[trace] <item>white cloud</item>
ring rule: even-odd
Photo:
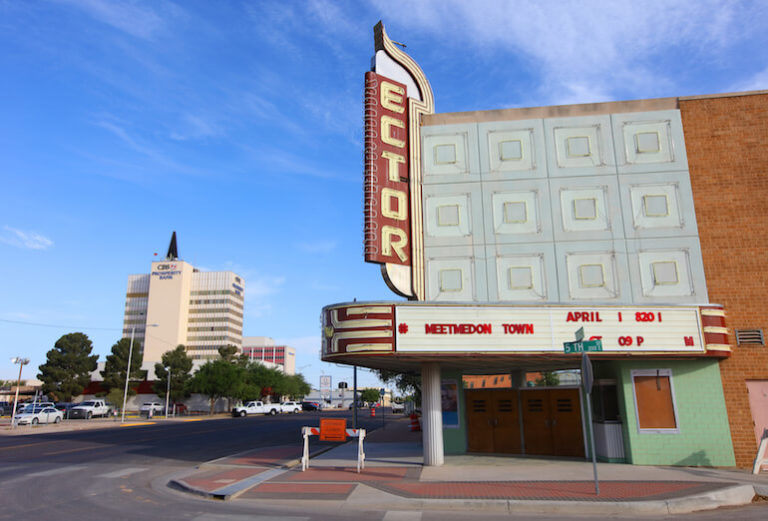
[[[294,246],[302,252],[314,254],[321,253],[328,253],[336,249],[337,243],[336,241],[308,241],[306,242],[298,243]]]
[[[171,132],[170,137],[175,140],[182,141],[201,139],[222,136],[224,132],[220,125],[205,116],[189,114],[188,113],[183,115],[176,129]]]
[[[521,62],[541,75],[540,92],[552,102],[565,102],[575,99],[586,102],[609,99],[613,92],[656,92],[670,81],[666,76],[675,72],[660,72],[672,53],[684,54],[686,60],[709,60],[724,48],[758,31],[766,16],[748,2],[724,2],[716,0],[695,0],[672,2],[665,0],[616,0],[609,2],[593,0],[546,1],[532,0],[469,2],[462,0],[425,1],[414,3],[401,0],[375,1],[383,13],[385,21],[434,33],[454,49],[445,50],[446,58],[462,46],[471,46],[490,55],[501,50],[520,58]]]
[[[106,0],[56,0],[80,10],[95,19],[133,36],[142,39],[152,39],[154,35],[164,27],[164,21],[156,12],[145,5],[141,6],[134,2],[126,1],[115,2]]]
[[[315,359],[311,361],[319,362],[319,358],[321,346],[321,341],[320,330],[318,329],[317,335],[309,336],[286,338],[275,339],[277,345],[286,345],[295,348],[298,354],[309,355]]]
[[[251,278],[244,275],[246,286],[246,299],[249,303],[255,299],[260,299],[277,293],[286,280],[286,277],[282,276],[259,276]]]
[[[727,89],[731,92],[747,91],[764,90],[768,89],[768,67],[753,75],[753,76],[735,84],[731,88]]]
[[[34,231],[24,231],[7,226],[3,226],[3,231],[0,235],[0,242],[2,242],[17,247],[36,250],[46,250],[54,245],[52,240]]]

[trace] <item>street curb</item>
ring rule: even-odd
[[[183,477],[173,477],[168,480],[166,485],[171,488],[204,497],[209,499],[222,500],[234,499],[259,481],[258,479],[254,480],[254,476],[244,479],[237,483],[231,484],[216,490],[235,489],[228,493],[223,493],[215,491],[208,491],[196,488],[189,485],[183,481],[184,478],[191,475],[196,471],[204,467],[226,467],[229,465],[219,464],[215,462],[231,457],[252,452],[252,450],[244,451],[220,458],[201,463],[188,472],[183,473]],[[274,469],[269,470],[281,469],[287,471],[300,464],[301,460],[298,458],[287,461]],[[310,459],[320,455],[334,448],[334,446],[330,446],[320,448],[310,455]],[[240,484],[244,484],[240,489],[236,486]]]
[[[342,507],[346,511],[369,510],[451,510],[485,512],[503,512],[511,514],[528,513],[607,515],[657,515],[680,514],[711,510],[728,506],[741,506],[750,504],[755,495],[755,489],[750,485],[736,485],[727,488],[701,494],[665,500],[631,501],[575,501],[571,500],[557,501],[516,499],[504,500],[405,498],[393,495],[392,500],[382,502],[370,501],[370,497],[360,503],[345,501]]]

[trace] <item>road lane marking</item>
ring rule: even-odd
[[[46,441],[44,442],[39,442],[31,443],[16,445],[0,447],[0,450],[6,450],[17,449],[19,448],[33,446],[45,444],[56,443],[53,441]]]
[[[112,472],[99,475],[96,477],[103,478],[112,479],[126,477],[133,474],[144,471],[148,469],[148,467],[142,467],[140,468],[128,468],[117,470]]]
[[[153,425],[157,423],[155,422],[137,422],[135,423],[124,423],[120,424],[120,427],[143,426],[146,425]]]
[[[105,449],[112,448],[107,446],[101,445],[103,446],[95,446],[85,447],[73,449],[66,449],[64,450],[45,453],[41,454],[44,456],[63,454],[67,453],[80,452],[88,450],[101,450]]]

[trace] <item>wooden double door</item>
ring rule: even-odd
[[[584,456],[584,446],[579,395],[578,389],[569,388],[512,390],[508,389],[491,389],[467,390],[468,451],[473,452],[506,453],[531,455]]]

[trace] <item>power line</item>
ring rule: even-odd
[[[112,328],[104,327],[76,326],[68,325],[62,325],[50,324],[34,322],[22,321],[6,319],[0,319],[0,322],[43,327],[58,328],[68,329],[91,330],[100,330],[119,331],[123,328],[119,328],[111,327]]]

